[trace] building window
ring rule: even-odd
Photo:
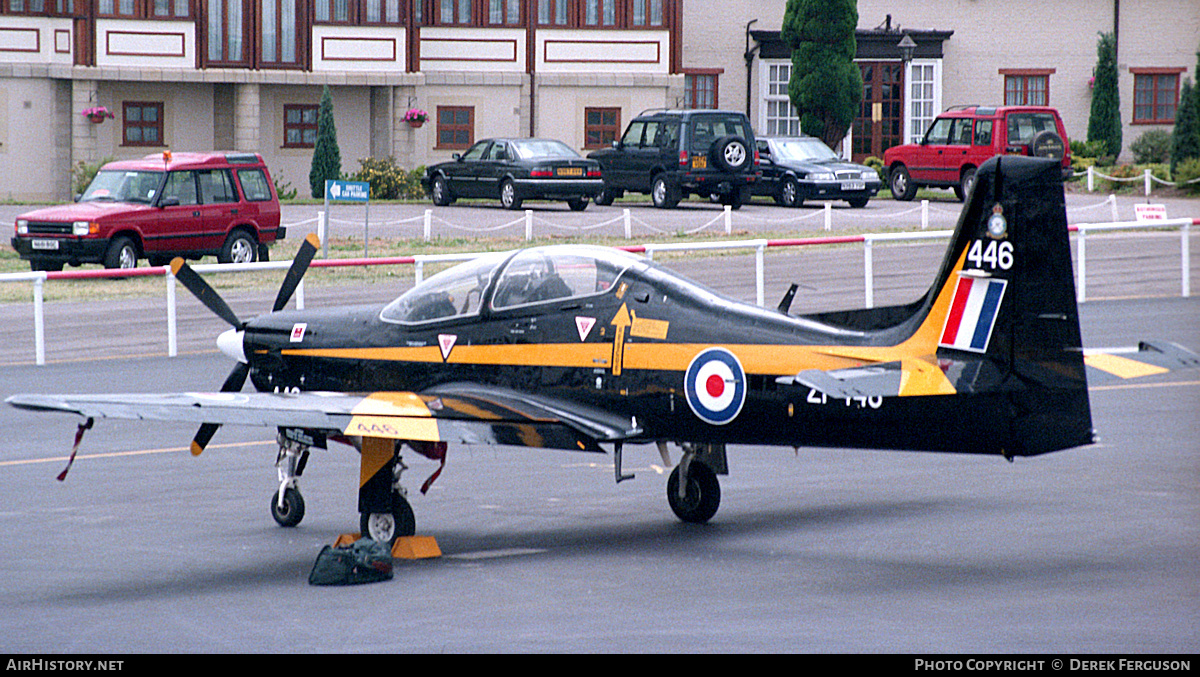
[[[909,113],[907,143],[919,143],[940,108],[937,103],[937,68],[935,63],[922,63],[912,62],[908,71],[909,82],[909,95],[908,99]]]
[[[400,24],[405,18],[401,10],[402,0],[364,0],[365,23]]]
[[[286,104],[284,108],[284,148],[308,148],[315,147],[317,134],[318,106],[311,104]]]
[[[1133,124],[1173,124],[1175,120],[1179,89],[1179,77],[1184,69],[1154,69],[1130,68],[1134,76],[1134,93]]]
[[[100,17],[109,17],[151,19],[167,19],[172,20],[193,18],[192,0],[99,0],[96,4],[96,15]],[[46,0],[26,0],[33,5],[51,4]],[[61,10],[66,8],[60,3],[56,6]],[[19,2],[23,0],[7,0],[11,3],[15,1]]]
[[[1026,105],[1043,106],[1049,105],[1049,76],[1054,73],[1056,69],[1000,69],[999,73],[1004,77],[1004,104],[1012,106]]]
[[[435,25],[472,25],[472,0],[437,0],[435,8]]]
[[[521,0],[488,0],[487,9],[487,25],[522,25]]]
[[[585,148],[591,149],[609,146],[620,136],[621,122],[620,108],[585,108]]]
[[[280,66],[297,65],[299,60],[297,46],[298,20],[296,0],[262,0],[260,5],[261,11],[260,25],[261,37],[261,64],[265,66]]]
[[[616,25],[616,0],[584,0],[584,24],[587,26],[601,26],[610,27]]]
[[[437,149],[464,149],[470,146],[474,140],[474,107],[454,106],[438,106],[436,115],[437,127]]]
[[[715,70],[693,70],[685,71],[685,108],[696,108],[713,109],[718,107],[718,77],[722,69]]]
[[[631,20],[632,26],[639,27],[645,26],[660,27],[663,25],[663,0],[631,0]]]
[[[159,102],[123,102],[122,107],[123,140],[121,145],[128,146],[163,146],[163,104]]]
[[[568,11],[568,0],[539,0],[538,5],[538,24],[552,26],[564,26],[568,25],[569,18]]]
[[[351,23],[354,18],[351,13],[351,4],[350,0],[315,0],[314,7],[314,23]]]
[[[767,77],[765,81],[766,90],[764,96],[764,120],[763,128],[767,136],[797,136],[800,132],[800,124],[799,117],[789,98],[788,89],[792,66],[790,62],[776,63],[765,62]]]

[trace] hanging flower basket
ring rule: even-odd
[[[428,113],[422,109],[409,109],[405,114],[403,119],[411,128],[420,128],[428,118]]]
[[[107,119],[113,118],[116,116],[104,106],[89,107],[80,113],[93,123],[98,124]]]

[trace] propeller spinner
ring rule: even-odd
[[[238,360],[221,387],[221,392],[237,392],[242,389],[249,374],[250,367],[244,355],[243,342],[245,325],[212,287],[181,258],[176,258],[171,263],[171,268],[177,280],[208,308],[233,327],[219,337],[217,343],[222,352]],[[316,235],[310,233],[304,240],[290,266],[272,307],[272,313],[282,310],[290,300],[307,270],[319,247],[319,240]],[[203,423],[191,443],[191,454],[199,456],[220,426],[212,423]]]

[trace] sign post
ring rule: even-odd
[[[366,182],[358,181],[326,180],[324,193],[327,224],[332,221],[329,217],[329,201],[360,202],[364,204],[364,259],[368,254],[369,232],[369,206],[370,184]],[[327,259],[327,243],[323,237],[322,242],[322,257]]]

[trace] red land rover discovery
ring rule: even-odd
[[[17,218],[12,246],[33,270],[62,270],[64,264],[102,263],[106,268],[133,268],[143,256],[152,265],[165,265],[175,255],[193,259],[215,254],[220,262],[249,262],[267,258],[267,246],[286,235],[280,224],[280,207],[269,172],[260,155],[252,153],[163,153],[105,164],[76,203],[24,213]]]
[[[888,183],[894,198],[898,200],[912,200],[919,186],[952,188],[959,199],[964,200],[973,185],[977,167],[994,155],[1010,154],[1029,155],[1056,159],[1062,162],[1064,179],[1071,175],[1071,164],[1066,130],[1056,109],[1042,106],[1009,106],[995,107],[969,106],[952,108],[938,116],[930,126],[920,143],[895,146],[884,151],[884,164],[888,172]]]

